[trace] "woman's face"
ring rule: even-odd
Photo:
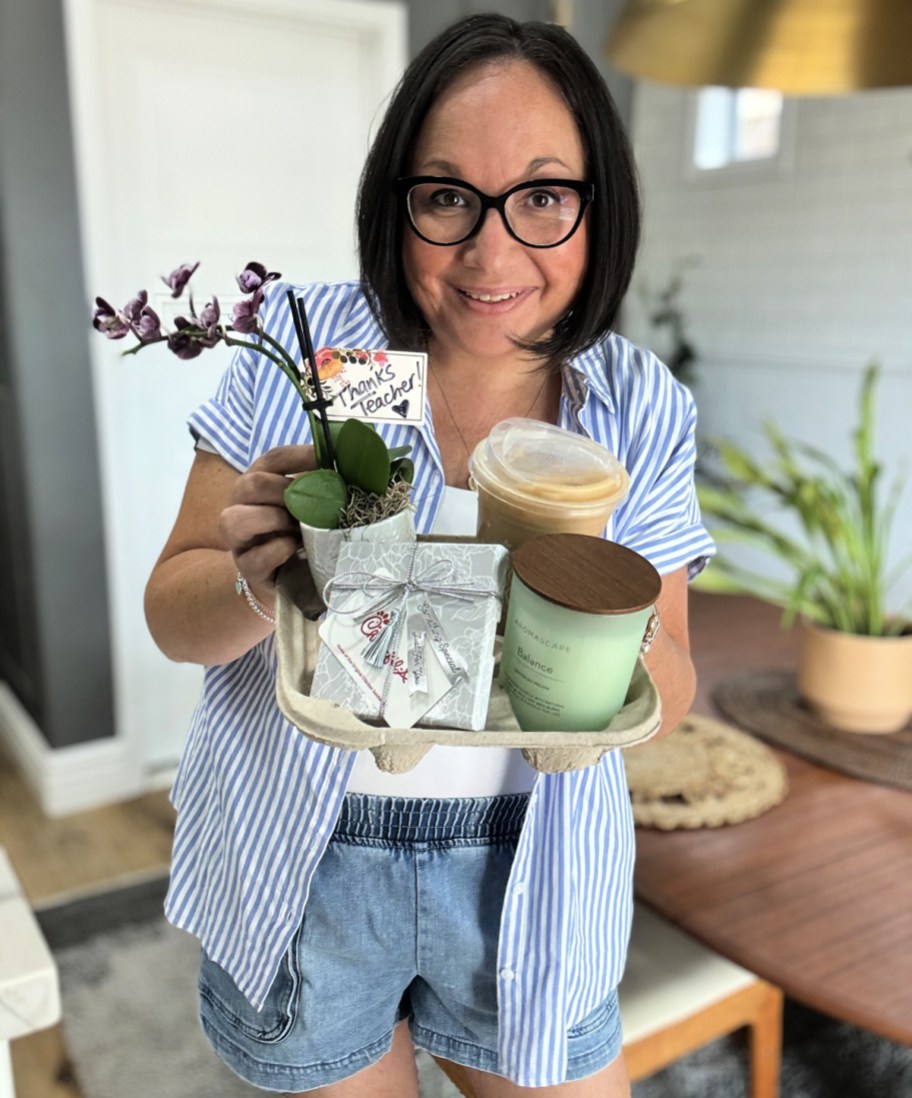
[[[403,257],[407,284],[431,331],[431,351],[444,357],[498,359],[516,355],[513,339],[537,340],[550,331],[574,300],[585,271],[587,250],[586,218],[569,240],[551,249],[528,248],[510,236],[497,212],[489,209],[479,232],[466,243],[442,248],[423,241],[408,227],[404,230]],[[539,178],[585,179],[584,151],[573,116],[549,81],[526,62],[495,62],[475,69],[455,81],[439,98],[427,116],[417,142],[411,169],[413,175],[449,176],[464,180],[490,195],[498,195],[518,183]]]

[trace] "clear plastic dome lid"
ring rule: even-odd
[[[589,438],[537,420],[514,418],[499,422],[476,448],[470,463],[471,475],[484,489],[496,495],[532,497],[544,503],[548,501],[580,507],[602,507],[609,501],[615,504],[625,497],[629,487],[629,478],[625,468],[607,448]]]

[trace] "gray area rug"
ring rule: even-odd
[[[161,915],[165,881],[157,879],[40,911],[37,915],[59,966],[63,1004],[63,1031],[75,1074],[86,1098],[250,1098],[264,1093],[238,1079],[214,1056],[198,1025],[195,975],[199,947],[191,937],[170,927]],[[878,1037],[789,1002],[786,1006],[781,1098],[910,1098],[912,1094],[912,1049]],[[671,1067],[633,1086],[633,1098],[748,1098],[746,1046],[742,1035],[733,1035],[684,1058]],[[418,1053],[422,1098],[459,1098],[459,1093],[428,1056]]]

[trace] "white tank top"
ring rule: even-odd
[[[527,763],[518,748],[447,746],[433,746],[413,769],[401,774],[391,774],[379,770],[370,751],[358,751],[348,787],[349,792],[386,796],[443,798],[492,796],[530,791],[538,772]],[[475,537],[477,498],[474,492],[447,486],[432,531],[436,534]]]

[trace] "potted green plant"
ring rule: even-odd
[[[318,468],[302,474],[290,483],[284,494],[286,508],[299,521],[305,553],[318,591],[332,578],[343,540],[416,540],[409,500],[414,470],[407,446],[389,449],[374,428],[365,422],[350,418],[330,424],[331,452],[315,422],[312,431]]]
[[[325,414],[328,401],[322,399],[317,361],[302,304],[288,290],[288,298],[301,346],[302,358],[309,372],[303,372],[284,346],[264,331],[259,312],[266,284],[281,276],[252,260],[236,278],[244,298],[234,305],[230,322],[224,320],[216,296],[198,311],[189,292],[187,314],[175,317],[169,330],[149,304],[148,291],[142,290],[121,309],[114,309],[103,297],[96,298],[92,327],[115,341],[133,335],[137,342],[123,353],[128,356],[161,342],[176,356],[187,361],[220,343],[235,347],[249,347],[273,362],[284,373],[300,398],[310,423],[318,468],[293,479],[285,493],[285,505],[300,524],[308,563],[319,591],[332,576],[342,540],[415,540],[415,534],[410,503],[410,487],[414,472],[407,445],[389,450],[378,432],[369,424],[352,418],[332,423]],[[182,265],[163,278],[174,299],[181,297],[199,263]]]
[[[772,452],[770,461],[759,461],[730,440],[715,443],[722,471],[702,475],[698,489],[701,508],[721,546],[733,542],[747,543],[773,554],[791,575],[780,581],[745,569],[723,554],[699,579],[702,589],[752,594],[782,607],[784,628],[798,620],[803,631],[797,674],[798,693],[828,724],[843,730],[859,732],[893,732],[901,728],[912,713],[912,628],[909,613],[890,609],[890,592],[912,561],[909,557],[889,572],[886,561],[892,524],[905,479],[897,476],[884,499],[881,495],[882,468],[874,456],[874,395],[879,369],[874,363],[864,371],[860,395],[860,419],[853,436],[854,469],[844,470],[831,456],[810,444],[787,438],[771,423],[764,427]],[[797,536],[766,515],[775,506],[799,528]]]

